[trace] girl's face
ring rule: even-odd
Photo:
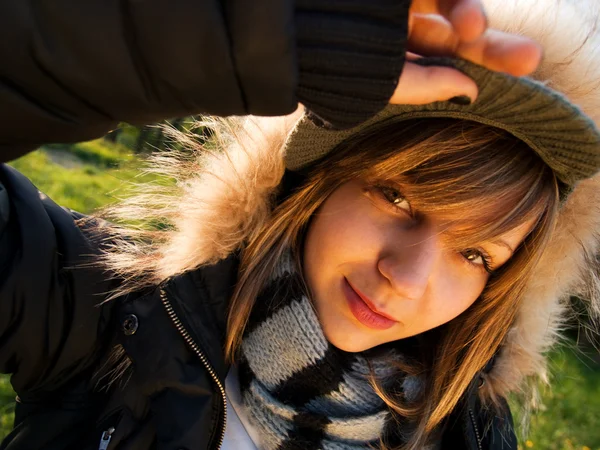
[[[306,238],[303,257],[304,274],[312,294],[314,303],[326,337],[334,346],[349,352],[363,351],[381,344],[417,335],[450,321],[465,311],[481,294],[492,271],[506,263],[533,226],[532,220],[519,226],[492,242],[483,242],[472,248],[456,251],[449,241],[448,226],[433,217],[420,217],[397,189],[389,187],[371,187],[362,180],[353,180],[342,185],[327,199],[311,222]]]

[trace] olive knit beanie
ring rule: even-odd
[[[349,137],[385,121],[400,121],[417,118],[438,117],[463,119],[482,123],[505,130],[524,142],[537,153],[554,172],[558,178],[570,191],[577,181],[591,177],[600,169],[600,131],[594,122],[564,96],[539,82],[525,77],[517,77],[492,71],[464,60],[431,57],[417,60],[418,64],[451,66],[465,73],[475,81],[479,88],[478,98],[471,105],[460,105],[446,100],[423,105],[389,105],[373,118],[352,129],[344,130],[331,130],[320,127],[304,116],[289,135],[286,144],[286,167],[293,171],[299,171],[333,151],[337,145]]]

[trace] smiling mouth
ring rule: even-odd
[[[372,301],[357,289],[348,282],[350,286],[356,293],[366,304],[373,312],[386,318],[395,322],[396,322],[396,320],[385,313],[378,310],[374,305]]]
[[[373,305],[371,301],[352,286],[348,280],[344,277],[343,289],[349,308],[357,320],[364,325],[373,329],[384,330],[390,328],[399,322],[392,318],[378,311]]]

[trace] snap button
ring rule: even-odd
[[[125,335],[133,335],[137,331],[139,324],[139,322],[137,316],[133,314],[126,315],[122,323],[122,329]]]

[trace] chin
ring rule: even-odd
[[[325,336],[329,343],[330,343],[337,348],[343,351],[351,353],[356,353],[368,350],[382,344],[382,342],[371,342],[368,340],[361,339],[357,336],[351,338],[347,337],[352,333],[329,332],[325,329],[324,332]]]

